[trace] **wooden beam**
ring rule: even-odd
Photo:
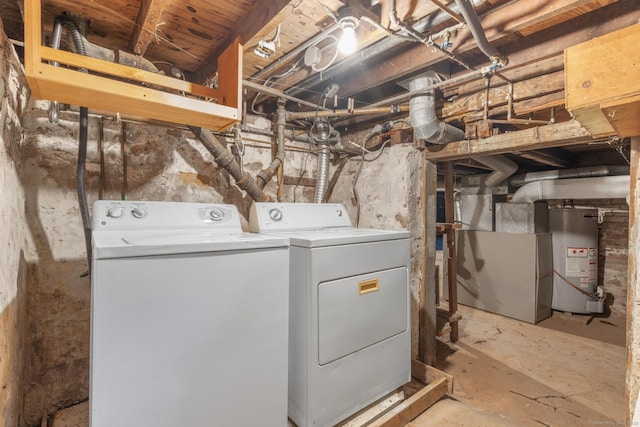
[[[425,158],[432,160],[454,160],[489,154],[502,154],[516,151],[520,152],[545,148],[576,145],[594,141],[590,134],[575,120],[501,134],[482,139],[454,142],[441,146],[428,146],[425,150]]]
[[[448,251],[447,265],[449,312],[456,313],[458,305],[457,290],[457,259],[455,243],[455,231],[452,227],[446,230],[447,242],[447,253]],[[445,181],[445,222],[451,224],[455,223],[454,206],[454,183],[453,162],[449,161],[445,163],[444,179]],[[459,335],[458,320],[449,322],[451,327],[450,338],[451,342],[457,342]]]
[[[558,24],[555,16],[560,10],[564,20],[584,13],[584,8],[591,9],[595,7],[601,7],[614,2],[615,0],[596,1],[576,0],[519,0],[508,4],[492,13],[486,15],[482,20],[489,41],[497,45],[511,41],[520,35],[521,30],[536,28],[540,29],[548,23]],[[421,44],[417,44],[377,64],[371,64],[372,61],[355,64],[347,70],[357,77],[342,80],[340,96],[352,96],[370,89],[370,82],[375,81],[377,85],[397,80],[401,77],[418,71],[446,59],[442,54]],[[452,40],[455,44],[453,52],[457,54],[463,54],[476,50],[477,46],[467,27],[465,28]],[[521,55],[516,61],[509,55],[509,68],[521,62],[529,62],[542,56]],[[586,34],[591,31],[603,21],[598,21],[581,35],[586,38],[593,37]],[[555,53],[561,52],[567,45],[556,45],[554,49]],[[626,4],[627,9],[637,8],[637,5]],[[608,27],[621,25],[616,23],[607,23]],[[559,26],[566,32],[568,26]],[[541,37],[545,37],[544,33],[554,28],[543,31]],[[568,45],[575,44],[577,40],[572,40]],[[289,81],[285,80],[284,83],[294,85]]]
[[[514,104],[545,95],[562,91],[564,86],[564,72],[561,70],[548,74],[539,76],[526,80],[517,82],[513,84],[513,90]],[[469,113],[482,111],[487,101],[487,95],[484,90],[468,96],[459,98],[452,102],[445,104],[442,108],[442,118],[464,115]],[[488,101],[490,106],[489,113],[491,116],[491,110],[508,104],[508,86],[500,84],[494,87],[491,85],[488,95]],[[498,78],[493,78],[490,83],[498,83]]]
[[[201,83],[205,83],[212,79],[217,69],[216,67],[217,59],[222,53],[225,48],[231,44],[234,40],[239,39],[241,44],[245,44],[249,40],[259,31],[264,27],[283,9],[291,3],[297,3],[297,1],[285,0],[257,0],[248,13],[240,20],[238,25],[228,37],[220,44],[221,48],[212,51],[202,63],[202,65],[194,72],[194,81]]]
[[[574,162],[573,155],[569,151],[559,148],[548,148],[550,149],[538,150],[534,150],[523,152],[514,152],[512,153],[524,158],[532,160],[542,164],[559,168],[568,168],[572,166]]]
[[[640,23],[625,28],[571,47],[565,50],[566,81],[565,90],[567,110],[571,111],[591,133],[597,136],[616,133],[619,137],[630,137],[640,134],[640,125],[637,118],[640,113],[640,81],[636,78],[640,73],[640,56],[635,45],[640,35]]]
[[[584,41],[621,29],[638,22],[638,13],[640,9],[640,2],[619,1],[595,12],[579,16],[572,20],[570,25],[557,25],[537,34],[533,37],[522,38],[513,43],[500,48],[502,54],[509,57],[509,65],[503,72],[509,77],[510,70],[532,64],[537,65],[541,59],[564,54],[564,49]]]
[[[422,217],[422,232],[423,256],[421,260],[421,274],[419,312],[419,359],[428,365],[434,366],[436,362],[436,330],[437,326],[436,311],[437,306],[436,299],[435,265],[436,251],[435,247],[436,231],[436,213],[437,197],[436,193],[437,181],[437,168],[435,164],[423,159],[422,163],[421,196],[420,202]]]
[[[640,187],[639,183],[640,177],[640,136],[631,138],[631,143],[629,213],[629,238],[627,283],[627,316],[626,339],[627,347],[626,370],[626,424],[630,425],[640,417],[635,411],[640,388],[640,360],[637,356],[640,345],[640,319],[638,309],[640,305],[640,223],[637,217],[640,212]]]
[[[447,380],[444,378],[440,378],[420,390],[377,420],[367,426],[370,427],[403,427],[422,413],[447,394]]]
[[[41,62],[42,31],[41,16],[41,4],[40,0],[25,0],[24,9],[24,22],[25,62],[25,72],[27,80],[34,96],[38,99],[40,91],[33,76],[36,68]]]
[[[447,382],[448,393],[453,393],[454,383],[454,376],[431,366],[425,364],[417,360],[412,360],[411,369],[412,377],[425,384],[430,384],[441,378],[445,378]]]
[[[129,45],[130,50],[139,55],[144,55],[149,44],[155,37],[156,28],[159,23],[165,6],[168,0],[142,0]]]

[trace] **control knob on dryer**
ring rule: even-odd
[[[134,217],[139,219],[144,217],[147,215],[147,211],[144,209],[140,207],[136,207],[131,210],[131,213]]]

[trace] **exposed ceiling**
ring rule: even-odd
[[[100,46],[132,52],[145,57],[167,73],[173,66],[183,71],[186,79],[199,83],[209,82],[215,75],[216,57],[237,37],[244,45],[243,75],[245,79],[277,89],[313,104],[321,103],[321,93],[333,82],[340,87],[333,108],[360,107],[405,92],[407,79],[430,68],[437,70],[445,79],[455,78],[492,64],[480,51],[468,27],[459,23],[460,16],[450,12],[456,5],[450,0],[342,0],[123,0],[99,1],[42,0],[43,35],[50,36],[54,18],[65,12],[88,19],[87,39]],[[506,132],[552,121],[559,122],[570,118],[564,107],[563,52],[565,48],[638,22],[640,15],[640,1],[631,0],[474,0],[487,38],[510,62],[489,80],[479,75],[442,87],[437,111],[441,118],[466,131],[469,136]],[[579,166],[603,161],[624,164],[624,143],[607,141],[598,145],[545,149],[509,155],[524,169]],[[347,9],[358,18],[358,51],[351,55],[334,54],[341,30],[337,29],[336,18],[344,14]],[[22,0],[0,0],[4,31],[12,40],[23,41]],[[275,98],[247,90],[247,111],[270,113]],[[362,127],[381,120],[380,115],[337,119],[334,124],[344,129]],[[403,23],[417,28],[425,43],[413,40],[392,21],[392,3],[397,3],[395,16]],[[257,56],[253,51],[259,43],[273,41],[276,53],[268,58]],[[312,68],[308,64],[310,57],[304,43],[318,46],[319,60]],[[472,161],[460,162],[459,171],[476,170],[481,166]],[[312,109],[289,102],[290,108]],[[508,102],[510,91],[514,97]]]

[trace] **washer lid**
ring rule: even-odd
[[[125,230],[93,231],[93,258],[98,259],[136,257],[155,255],[173,255],[195,253],[250,250],[283,247],[289,247],[289,240],[283,237],[248,233],[213,233],[206,229],[198,230],[191,229],[185,230],[170,229],[172,230]]]
[[[291,246],[310,248],[341,245],[373,242],[403,239],[409,238],[410,234],[406,231],[396,231],[369,229],[345,228],[330,228],[318,230],[309,230],[278,232],[277,235],[289,238]]]

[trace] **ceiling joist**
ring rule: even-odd
[[[130,50],[136,54],[143,56],[150,42],[154,40],[157,26],[160,24],[160,19],[165,6],[168,0],[142,0],[142,1],[130,42]]]

